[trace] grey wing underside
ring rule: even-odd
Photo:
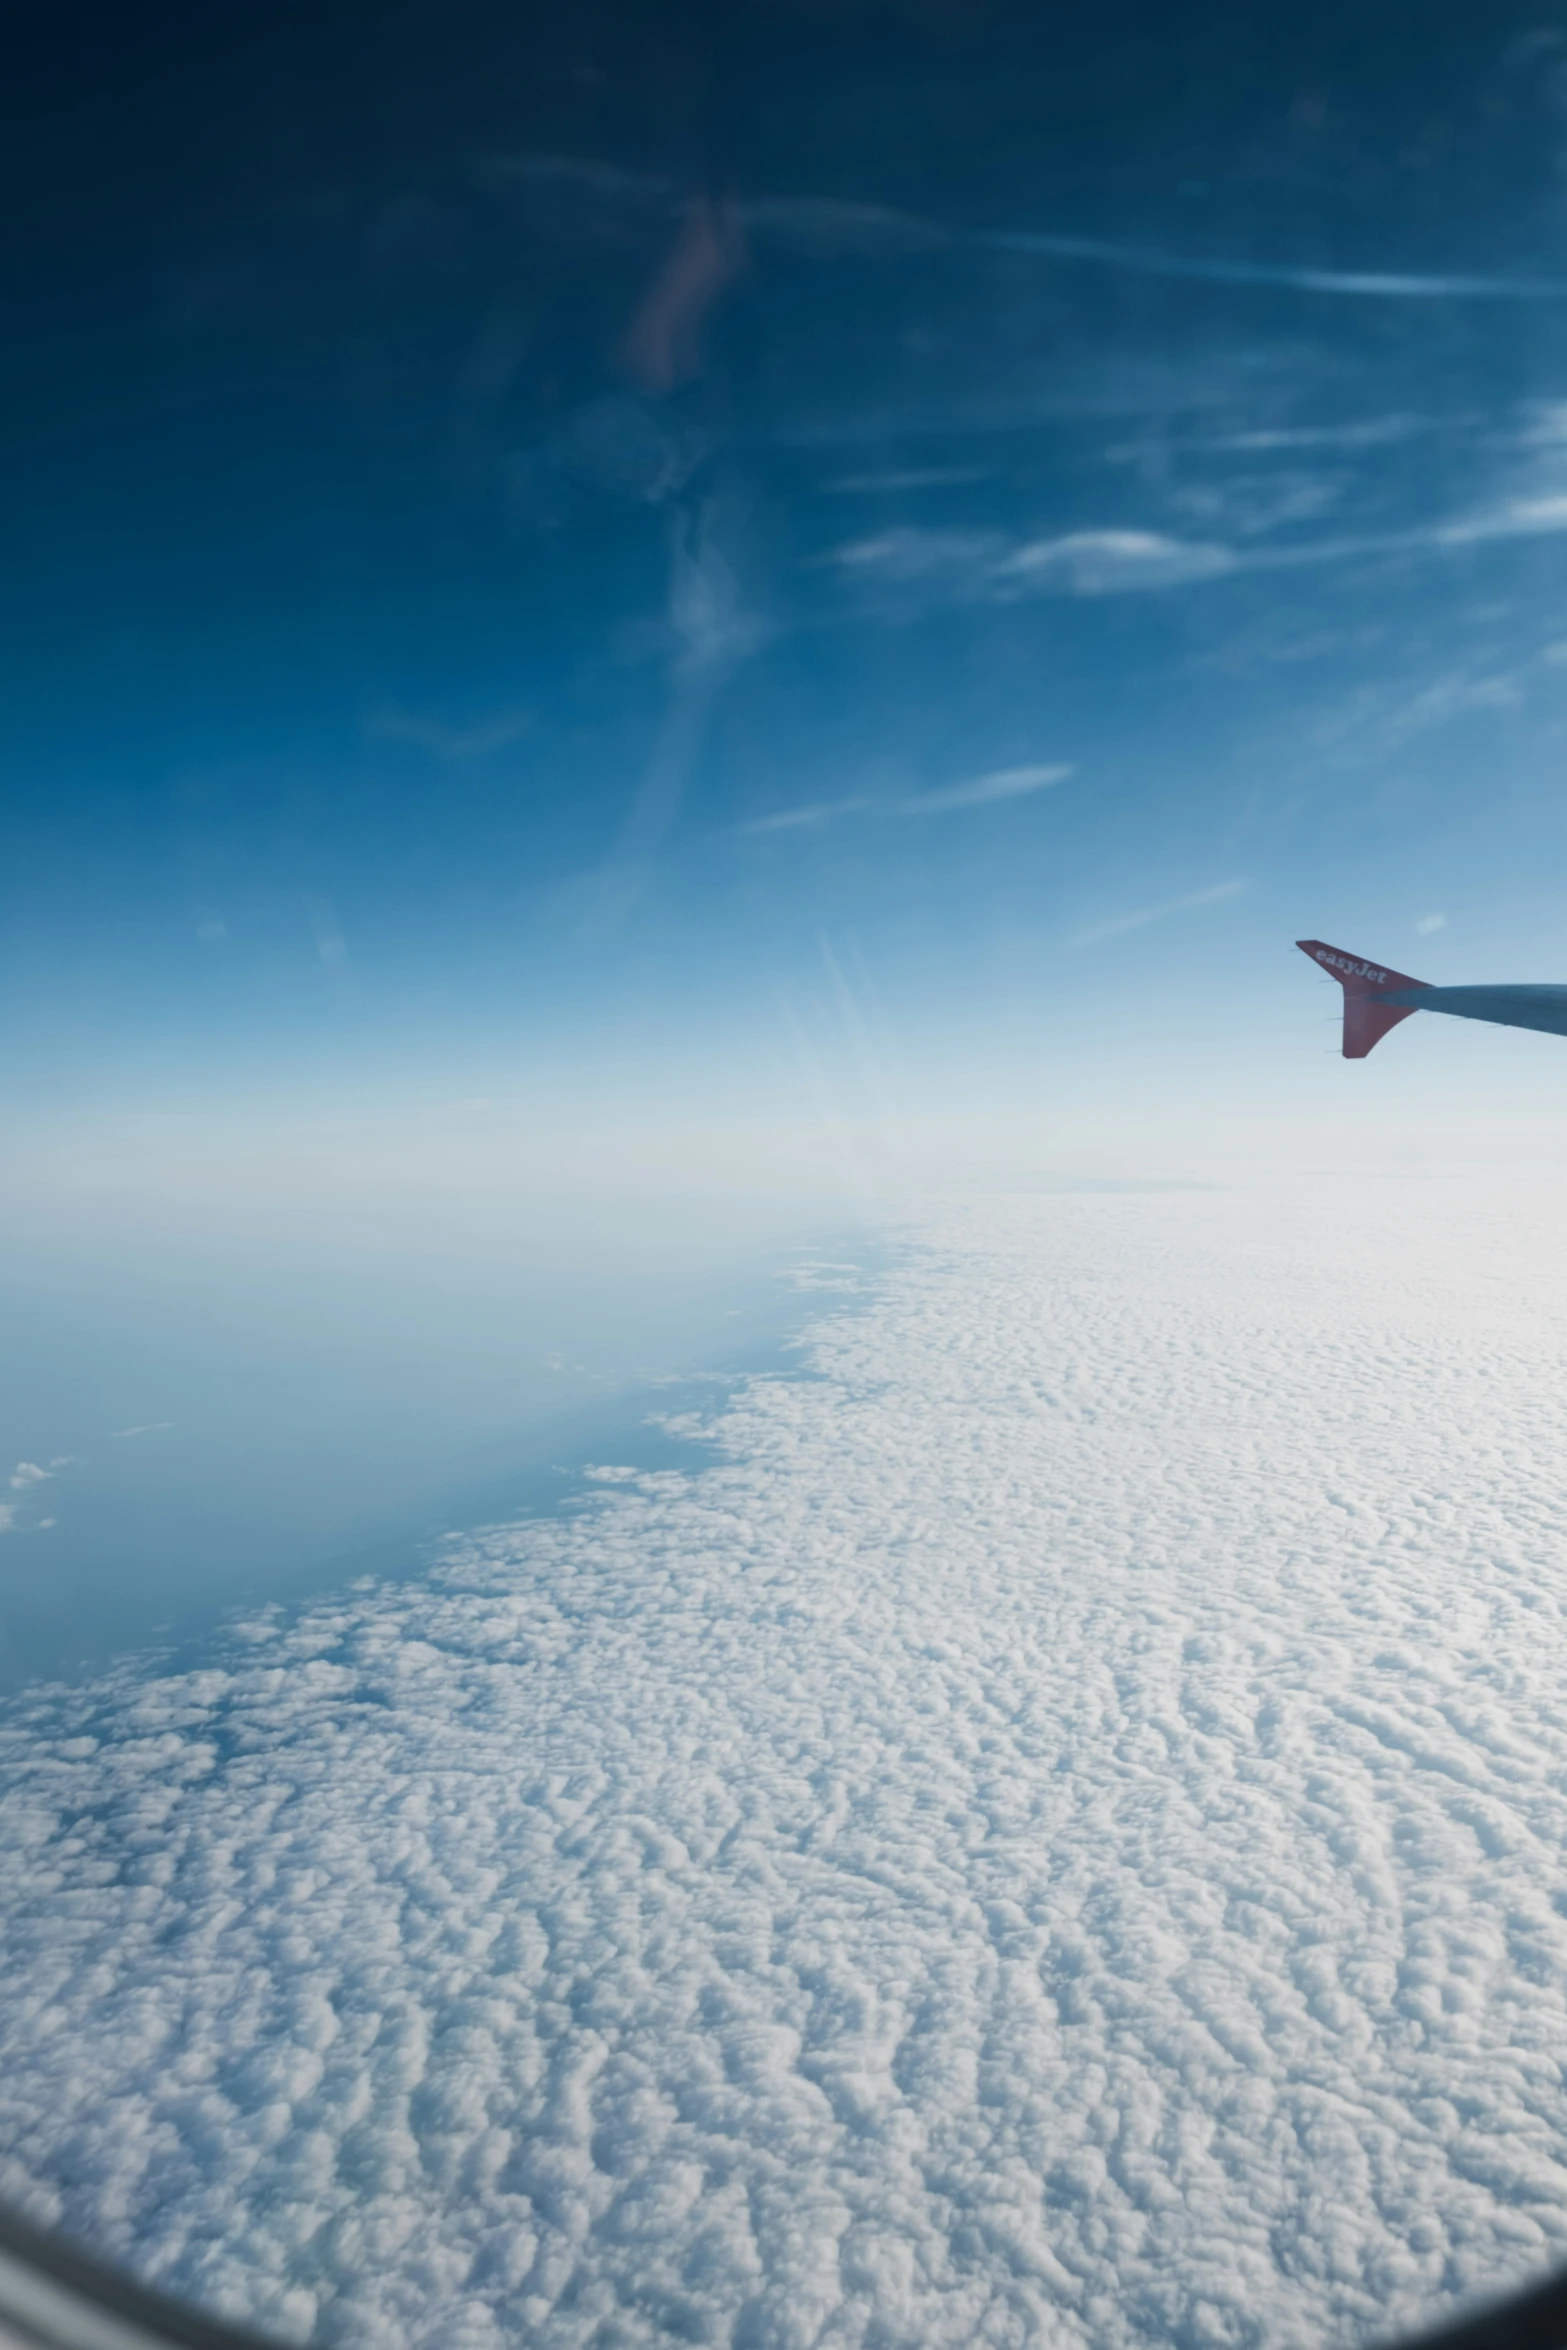
[[[1567,986],[1542,984],[1459,987],[1427,987],[1390,991],[1375,999],[1384,1003],[1567,1036]]]

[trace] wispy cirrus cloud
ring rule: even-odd
[[[990,230],[964,233],[932,218],[896,208],[808,194],[756,197],[738,209],[738,217],[751,238],[802,253],[877,259],[889,254],[968,249],[1123,273],[1362,300],[1405,302],[1553,302],[1567,299],[1567,279],[1526,273],[1348,267],[1275,261],[1261,256],[1192,251],[1051,230]],[[512,154],[479,158],[471,168],[477,183],[499,194],[520,185],[564,188],[608,214],[664,213],[677,201],[677,186],[665,177],[634,173],[592,158]]]
[[[1242,560],[1232,549],[1211,542],[1182,540],[1152,530],[1113,528],[1078,530],[1011,544],[998,532],[904,526],[843,544],[824,558],[850,581],[896,594],[911,591],[999,601],[1035,593],[1085,597],[1163,589],[1218,577],[1236,569]]]
[[[832,198],[793,196],[755,199],[740,208],[739,216],[749,235],[809,256],[881,258],[892,253],[922,253],[940,250],[957,242],[952,232],[936,222],[893,208]]]
[[[1022,765],[991,771],[945,787],[914,795],[898,804],[898,814],[908,817],[956,811],[1016,799],[1049,787],[1069,777],[1074,770],[1068,763]]]
[[[1231,548],[1211,542],[1182,540],[1149,530],[1099,529],[1070,532],[1027,542],[999,564],[993,574],[996,591],[1062,592],[1080,597],[1166,588],[1219,577],[1236,569],[1240,559]]]
[[[70,1466],[74,1455],[54,1456],[47,1465],[25,1459],[17,1462],[7,1481],[10,1490],[23,1497],[20,1501],[0,1503],[0,1534],[42,1532],[53,1528],[57,1520],[49,1516],[39,1518],[25,1514],[39,1487],[52,1480],[61,1469]]]
[[[1240,549],[1218,541],[1185,539],[1153,530],[1113,527],[1047,535],[1009,546],[999,533],[906,526],[848,542],[820,559],[868,596],[880,592],[892,608],[935,600],[1002,602],[1035,595],[1080,598],[1162,591],[1207,584],[1248,572],[1291,570],[1393,556],[1437,555],[1567,533],[1567,492],[1553,489],[1481,500],[1465,510],[1399,531],[1347,533],[1277,546],[1255,545]]]
[[[1181,445],[1201,452],[1259,454],[1318,449],[1349,450],[1396,445],[1419,435],[1473,425],[1473,419],[1446,415],[1429,416],[1403,411],[1396,411],[1330,425],[1255,428],[1193,438]],[[1133,448],[1127,454],[1141,453]]]
[[[782,808],[742,823],[736,829],[741,836],[756,837],[823,828],[843,817],[863,812],[874,804],[862,795],[856,795],[833,801],[810,803]]]
[[[834,547],[821,560],[853,579],[888,588],[982,589],[1012,552],[1005,535],[997,531],[931,528],[908,525],[887,530]]]
[[[967,486],[993,478],[990,469],[977,465],[912,467],[862,472],[834,477],[819,485],[822,494],[871,495]]]
[[[871,815],[920,818],[1017,800],[1057,784],[1074,773],[1070,762],[1033,763],[986,771],[954,783],[894,799],[855,794],[838,799],[786,807],[749,820],[735,828],[741,837],[757,837],[821,829],[848,816]]]
[[[1046,232],[992,232],[972,240],[993,250],[1087,264],[1122,272],[1242,287],[1274,288],[1318,294],[1400,301],[1559,301],[1567,299],[1567,279],[1492,273],[1423,272],[1312,267],[1214,255],[1183,254],[1159,248]]]
[[[366,723],[366,732],[376,739],[406,742],[445,764],[485,759],[519,740],[531,730],[532,714],[524,710],[504,711],[466,727],[453,726],[433,718],[395,709],[378,713]]]
[[[1162,901],[1089,927],[1072,938],[1068,945],[1076,951],[1143,928],[1173,915],[1225,902],[1243,894],[1250,884],[1243,879],[1234,879]]]
[[[1497,539],[1551,535],[1567,529],[1567,492],[1553,491],[1543,493],[1504,496],[1432,527],[1426,539],[1434,546],[1462,547]]]

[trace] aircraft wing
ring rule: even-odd
[[[1567,985],[1532,984],[1435,987],[1384,965],[1315,940],[1300,940],[1296,945],[1341,984],[1344,991],[1343,1055],[1347,1058],[1365,1058],[1384,1034],[1416,1010],[1430,1011],[1567,1036]]]

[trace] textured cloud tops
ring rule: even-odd
[[[1036,1195],[932,1213],[873,1298],[818,1325],[806,1378],[757,1382],[722,1419],[718,1465],[607,1480],[577,1515],[454,1539],[427,1585],[368,1589],[251,1627],[208,1670],[52,1692],[7,1715],[0,1845],[0,2192],[209,2304],[328,2342],[869,2344],[1313,2342],[1371,2336],[1537,2271],[1567,2248],[1567,1741],[1562,1366],[1567,1260],[1553,1198],[1408,1179],[1343,1192]]]

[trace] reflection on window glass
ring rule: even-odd
[[[5,85],[5,777],[0,1272],[0,2202],[182,2299],[296,2342],[387,2345],[1287,2345],[1391,2338],[1544,2275],[1567,2251],[1567,1535],[1561,1500],[1567,1117],[1567,24],[1515,7],[930,0],[138,10],[103,16],[33,8]]]

